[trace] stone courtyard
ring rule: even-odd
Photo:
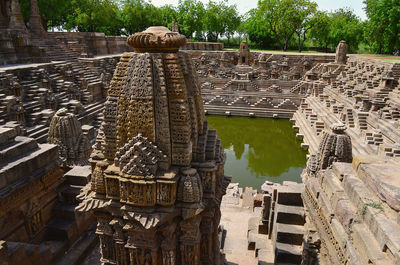
[[[157,25],[127,37],[85,32],[46,32],[41,25],[37,0],[31,0],[29,27],[24,23],[19,0],[6,0],[0,7],[0,263],[9,265],[32,264],[204,265],[301,264],[400,264],[400,63],[385,62],[358,55],[348,54],[346,41],[339,42],[335,54],[316,53],[307,54],[251,51],[246,40],[241,43],[238,51],[225,50],[222,43],[192,42],[179,32],[177,24],[171,30]],[[217,131],[209,126],[206,116],[215,115],[283,119],[291,121],[302,148],[308,150],[306,167],[301,174],[302,183],[287,181],[280,183],[266,182],[260,187],[241,187],[224,174],[226,156]]]

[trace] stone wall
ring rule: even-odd
[[[223,50],[224,48],[224,44],[222,43],[204,42],[189,42],[179,49],[184,50],[193,50],[212,51]]]
[[[99,115],[102,109],[104,100],[107,94],[107,89],[117,62],[120,56],[110,56],[105,58],[93,59],[82,59],[69,62],[51,63],[36,65],[28,65],[4,68],[0,72],[0,86],[1,90],[0,94],[1,108],[0,110],[1,124],[9,124],[17,122],[22,125],[28,135],[36,139],[40,142],[47,142],[47,134],[51,119],[55,112],[61,108],[65,108],[70,112],[76,114],[80,123],[98,127],[101,119]]]
[[[205,108],[208,114],[260,117],[290,118],[300,105],[301,101],[306,97],[306,93],[293,93],[292,89],[298,85],[304,78],[305,73],[317,64],[322,63],[330,62],[334,60],[334,55],[300,55],[282,54],[276,53],[272,54],[246,51],[246,53],[230,52],[209,52],[191,51],[199,77]]]
[[[398,64],[378,61],[350,55],[347,61],[343,56],[338,56],[337,62],[318,64],[306,74],[306,78],[293,88],[293,92],[309,94],[293,117],[294,128],[300,132],[296,136],[304,140],[303,146],[308,148],[311,154],[306,167],[302,174],[305,190],[302,195],[306,210],[307,224],[303,255],[303,264],[396,264],[400,262],[399,224],[398,219],[400,202],[399,197],[400,184],[398,180],[400,150],[399,125],[399,86],[400,68]]]

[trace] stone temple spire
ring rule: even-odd
[[[11,1],[10,10],[10,15],[9,28],[12,29],[16,29],[25,31],[27,30],[25,25],[23,17],[21,12],[20,5],[18,0],[9,0]]]
[[[30,15],[29,24],[30,30],[32,34],[38,37],[47,37],[47,33],[44,29],[42,23],[42,21],[39,12],[38,1],[36,0],[31,0]]]
[[[178,50],[187,42],[185,37],[164,27],[150,27],[146,31],[134,34],[127,39],[136,52],[123,54],[112,79],[104,111],[104,118],[91,159],[93,170],[92,179],[82,196],[83,200],[77,209],[81,211],[94,211],[98,219],[97,233],[100,238],[102,261],[106,264],[150,264],[154,265],[221,264],[221,259],[218,240],[218,228],[220,217],[220,202],[229,180],[224,174],[225,156],[215,130],[209,129],[204,113],[201,95],[196,73],[190,55]]]
[[[347,62],[347,46],[346,41],[342,40],[343,41],[340,41],[336,49],[336,53],[335,62],[337,64],[346,64]]]

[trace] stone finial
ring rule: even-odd
[[[323,137],[318,149],[318,154],[311,156],[307,164],[307,168],[309,173],[316,173],[317,171],[325,169],[331,166],[335,162],[343,162],[352,163],[352,148],[351,137],[344,131],[347,129],[346,125],[340,123],[336,123],[330,126],[332,133],[326,132],[324,133]]]
[[[174,21],[173,23],[172,21],[172,32],[176,32],[179,33],[179,27],[178,22]]]
[[[136,33],[130,36],[127,41],[130,46],[132,46],[137,53],[152,52],[177,52],[181,46],[186,45],[186,36],[182,35],[177,32],[171,32],[168,28],[161,26],[153,26],[155,27],[150,27],[144,31]]]
[[[337,64],[346,64],[347,62],[347,46],[346,41],[342,40],[338,45],[336,49],[336,53],[335,62]]]

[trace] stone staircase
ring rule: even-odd
[[[46,38],[37,38],[33,37],[32,39],[32,43],[39,47],[44,48],[47,54],[52,61],[67,61],[76,59],[79,57],[80,53],[77,52],[72,50],[66,45],[55,37],[51,35],[50,35]]]

